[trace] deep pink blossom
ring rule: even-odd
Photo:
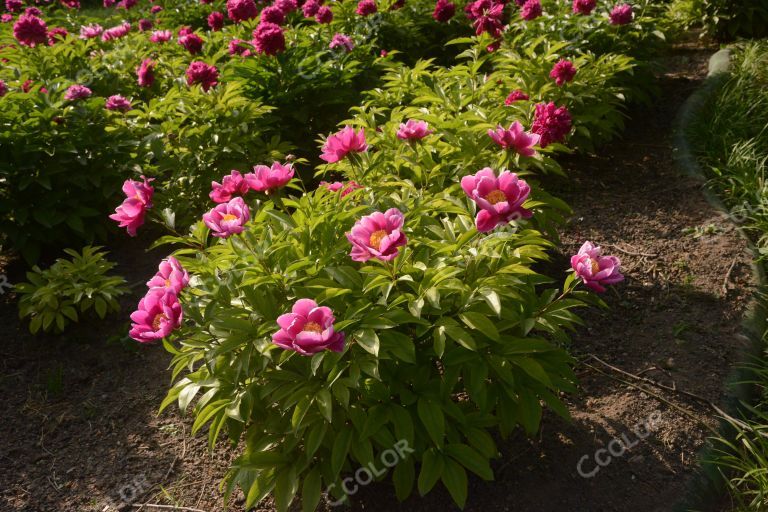
[[[351,193],[355,190],[365,188],[354,181],[344,182],[330,182],[321,181],[319,185],[320,186],[327,189],[332,192],[340,192],[341,197],[344,197]]]
[[[162,11],[163,11],[163,7],[159,5],[153,5],[150,9],[150,13],[152,14],[156,14]]]
[[[208,27],[213,31],[219,31],[223,28],[224,22],[224,16],[221,12],[215,11],[210,13],[207,19]]]
[[[258,10],[254,0],[227,0],[226,6],[229,18],[237,23],[258,17]]]
[[[360,0],[357,5],[356,13],[361,16],[367,16],[373,14],[377,12],[377,6],[374,0]]]
[[[189,284],[189,274],[174,256],[170,256],[159,264],[158,271],[147,283],[148,289],[159,289],[172,292],[177,295]]]
[[[611,11],[609,15],[610,20],[611,24],[616,25],[625,25],[631,23],[633,19],[633,10],[631,5],[625,3],[621,3],[614,6]]]
[[[527,0],[521,8],[520,15],[523,20],[530,21],[535,19],[542,15],[542,8],[540,0]]]
[[[215,66],[209,65],[201,61],[193,61],[188,67],[186,71],[187,83],[190,86],[197,84],[200,84],[203,90],[207,91],[218,84],[219,72]]]
[[[230,174],[223,177],[221,183],[216,182],[212,182],[212,189],[208,196],[216,203],[224,203],[228,202],[235,196],[243,196],[248,192],[250,188],[248,183],[239,171],[233,169]]]
[[[343,48],[346,52],[350,52],[354,49],[355,45],[351,37],[344,34],[337,33],[333,37],[329,45],[329,49]]]
[[[103,7],[105,8],[109,8],[115,5],[116,1],[117,0],[103,0]]]
[[[571,61],[564,59],[560,59],[553,67],[549,74],[550,78],[554,79],[558,86],[562,86],[566,83],[572,81],[578,71]]]
[[[8,88],[6,84],[3,80],[0,79],[0,97],[2,97],[6,95],[8,91]]]
[[[602,256],[602,248],[594,245],[588,241],[582,245],[577,254],[571,257],[571,266],[575,273],[583,282],[586,286],[595,291],[601,293],[606,290],[605,285],[611,285],[623,281],[625,277],[621,274],[620,259],[614,256]]]
[[[540,103],[535,106],[535,113],[531,131],[541,136],[539,145],[543,148],[554,142],[561,142],[567,136],[571,129],[572,123],[572,118],[566,106],[558,107],[552,102],[546,104]]]
[[[409,119],[405,123],[401,123],[396,134],[398,138],[406,140],[418,140],[422,139],[428,135],[435,133],[431,130],[429,130],[428,123],[424,121]]]
[[[81,85],[76,84],[69,87],[66,91],[64,97],[65,100],[72,101],[89,98],[92,94],[92,91],[88,87]]]
[[[313,299],[300,299],[292,306],[292,312],[279,316],[277,322],[280,328],[272,337],[273,343],[283,349],[295,351],[304,356],[309,356],[327,349],[337,352],[343,352],[345,339],[344,333],[334,331],[335,318],[330,308],[318,305]]]
[[[391,261],[399,255],[399,247],[406,246],[407,238],[403,231],[404,216],[397,208],[392,208],[384,212],[375,212],[358,220],[346,237],[353,246],[350,255],[353,261],[364,262],[374,258],[383,261]]]
[[[109,110],[113,110],[118,111],[125,112],[131,109],[131,105],[130,101],[126,98],[120,95],[111,95],[107,100],[105,104],[105,108]]]
[[[285,21],[285,14],[280,8],[275,5],[272,5],[267,7],[262,10],[260,16],[260,20],[263,24],[265,22],[273,23],[277,25],[282,25]]]
[[[230,236],[244,231],[244,226],[250,219],[250,210],[241,197],[236,197],[225,203],[219,204],[207,213],[203,215],[203,221],[215,237],[226,238]]]
[[[503,149],[512,150],[523,156],[530,157],[534,156],[537,152],[532,148],[540,141],[540,135],[526,132],[520,122],[516,121],[511,124],[509,128],[505,129],[499,124],[495,130],[488,130],[488,134],[493,141]]]
[[[173,38],[173,33],[169,30],[157,30],[152,33],[150,37],[150,41],[154,43],[163,43],[168,41]]]
[[[139,30],[143,32],[151,30],[153,27],[153,21],[148,19],[140,19],[138,23]]]
[[[36,7],[32,6],[30,6],[25,8],[24,13],[30,15],[39,16],[37,17],[42,17],[43,14],[41,10]]]
[[[294,168],[289,164],[284,165],[274,161],[271,166],[259,165],[253,167],[253,172],[246,174],[244,178],[250,189],[260,192],[270,193],[286,185],[294,177]]]
[[[120,227],[125,227],[130,236],[136,236],[137,229],[144,224],[146,210],[152,208],[152,199],[154,190],[150,183],[153,179],[148,179],[141,175],[143,183],[129,179],[124,182],[122,190],[126,197],[122,204],[116,208],[116,213],[109,216],[109,218],[118,222]]]
[[[13,15],[11,14],[5,13],[1,15],[0,16],[0,22],[5,23],[10,23],[12,20],[13,22]]]
[[[180,37],[192,34],[194,33],[194,29],[191,28],[193,27],[187,26],[183,26],[179,29],[178,34],[179,38]]]
[[[493,169],[486,167],[475,174],[464,176],[461,181],[461,187],[465,192],[477,205],[479,209],[475,219],[478,232],[488,232],[500,225],[504,225],[514,220],[532,217],[532,212],[522,206],[530,194],[530,188],[524,180],[519,179],[517,175],[507,170],[501,172],[497,178]]]
[[[320,158],[329,163],[334,163],[340,161],[350,152],[363,152],[367,151],[368,147],[366,142],[365,133],[361,128],[357,133],[354,128],[350,126],[345,126],[342,130],[328,137],[322,149],[322,153]]]
[[[151,87],[153,84],[155,79],[154,70],[156,63],[150,59],[145,59],[137,69],[138,85],[141,87]]]
[[[49,30],[47,35],[49,47],[55,45],[57,42],[64,41],[69,34],[65,28],[61,27],[56,27]]]
[[[508,106],[512,105],[515,102],[520,101],[529,100],[529,96],[523,91],[518,89],[513,91],[509,94],[505,100],[505,105]]]
[[[596,5],[596,0],[573,0],[572,5],[572,12],[576,14],[589,15],[595,9]]]
[[[286,15],[298,9],[298,4],[297,0],[275,0],[273,4],[277,7]]]
[[[121,0],[121,1],[117,3],[118,8],[128,10],[137,5],[138,1],[139,0]]]
[[[308,18],[314,17],[320,8],[320,4],[318,0],[307,0],[302,6],[302,12],[305,17]]]
[[[256,52],[261,54],[273,56],[285,51],[285,39],[283,31],[280,26],[273,23],[265,22],[261,22],[253,32],[253,42]]]
[[[70,9],[78,9],[80,8],[80,4],[79,0],[61,0],[61,4]]]
[[[47,25],[42,19],[34,15],[22,14],[17,20],[13,27],[14,36],[19,43],[24,46],[33,47],[47,42]]]
[[[102,33],[104,29],[100,25],[96,24],[92,24],[85,26],[81,26],[80,31],[80,39],[89,39],[99,37]]]
[[[5,3],[6,10],[12,13],[16,13],[21,12],[22,8],[23,8],[23,4],[22,0],[6,0]]]
[[[330,7],[324,5],[319,8],[315,17],[316,21],[321,24],[326,24],[330,23],[333,19],[333,13]]]
[[[228,46],[228,50],[230,55],[236,55],[246,57],[251,55],[251,51],[250,47],[247,42],[239,39],[234,39],[229,42]]]
[[[149,343],[167,337],[180,326],[182,319],[182,309],[175,292],[168,290],[155,288],[149,290],[145,297],[139,302],[137,310],[130,315],[132,326],[129,333],[131,338],[141,343]]]
[[[436,21],[444,23],[449,21],[455,14],[456,9],[456,5],[449,0],[437,0],[432,16]]]
[[[131,24],[126,22],[122,24],[108,29],[104,31],[101,35],[102,41],[108,41],[118,39],[126,36],[130,32],[131,28]]]
[[[177,40],[178,44],[184,47],[190,54],[195,55],[200,53],[202,49],[203,43],[203,39],[195,33],[191,33],[179,36]]]

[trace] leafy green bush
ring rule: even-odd
[[[107,252],[99,251],[100,247],[87,246],[79,253],[71,249],[65,249],[66,253],[71,256],[71,260],[59,259],[48,269],[42,270],[36,266],[27,275],[28,282],[18,284],[13,289],[21,295],[19,303],[20,317],[25,318],[30,317],[30,331],[34,334],[41,330],[46,331],[63,331],[70,322],[78,322],[82,315],[93,309],[99,318],[104,318],[109,311],[118,312],[120,308],[117,298],[127,292],[126,282],[122,277],[106,275],[116,265],[106,259]]]
[[[740,37],[747,38],[759,38],[768,36],[768,4],[763,0],[743,0],[736,2],[729,0],[676,0],[669,5],[669,17],[676,23],[682,24],[686,27],[700,26],[704,29],[704,33],[722,40],[730,41]]]

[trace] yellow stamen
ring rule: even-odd
[[[237,219],[237,217],[235,215],[231,214],[226,214],[222,216],[222,220],[225,221],[232,221]]]
[[[597,260],[595,259],[591,259],[591,266],[592,274],[595,274],[599,272],[600,270],[599,264]]]
[[[384,230],[378,230],[371,234],[369,239],[369,243],[371,247],[376,248],[374,249],[379,250],[382,240],[389,234]]]
[[[152,327],[154,331],[158,331],[160,328],[161,321],[168,318],[163,314],[157,314],[154,318],[152,323]]]
[[[498,204],[496,203],[507,201],[506,195],[500,190],[496,189],[487,194],[485,198],[487,201],[493,205]]]
[[[321,325],[315,322],[309,322],[304,325],[303,331],[311,332],[320,333],[324,330],[323,329]]]

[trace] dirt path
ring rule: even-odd
[[[573,351],[579,358],[591,353],[622,369],[654,378],[722,403],[723,385],[740,347],[739,326],[748,298],[750,278],[749,259],[737,234],[706,204],[696,184],[678,176],[673,165],[669,126],[678,107],[703,76],[704,53],[681,51],[661,80],[662,98],[651,107],[634,113],[624,139],[604,149],[600,155],[577,157],[564,163],[570,179],[553,187],[576,211],[563,236],[564,252],[575,251],[585,238],[596,242],[622,257],[628,281],[606,297],[611,309],[585,313],[586,328],[574,336]],[[176,504],[212,512],[224,510],[218,486],[232,454],[223,446],[210,456],[203,435],[188,437],[190,421],[170,412],[157,417],[155,412],[169,384],[168,355],[160,349],[128,350],[118,344],[104,344],[104,339],[127,326],[120,317],[78,328],[65,340],[33,339],[18,322],[14,303],[0,297],[0,317],[6,329],[0,344],[0,469],[0,511],[102,511],[108,500]],[[585,366],[578,367],[583,393],[568,399],[573,423],[546,416],[538,439],[513,438],[500,444],[503,455],[495,464],[496,482],[471,481],[467,511],[643,512],[666,511],[683,496],[696,466],[696,455],[708,434],[701,422],[715,426],[711,410],[681,396],[664,396],[690,412],[689,416]],[[454,510],[445,491],[397,504],[388,482],[365,487],[354,499],[353,510],[380,511]],[[133,249],[114,251],[121,263],[120,272],[139,282],[150,276],[162,254],[145,257]],[[597,467],[595,453],[623,434],[634,447],[587,479],[576,468],[583,457],[582,473],[591,473]],[[632,433],[636,425],[651,418],[655,430],[647,437]],[[133,297],[126,299],[126,312],[136,303]],[[231,510],[243,510],[237,502]]]

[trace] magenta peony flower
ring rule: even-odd
[[[92,94],[92,91],[88,87],[81,85],[76,84],[69,87],[66,91],[64,97],[65,100],[72,101],[89,98]]]
[[[560,59],[553,67],[549,75],[551,79],[552,77],[558,86],[562,86],[567,82],[572,81],[577,71],[574,65],[571,61],[564,59]]]
[[[397,208],[392,208],[384,212],[375,212],[358,220],[353,227],[350,233],[345,234],[353,247],[350,254],[352,261],[365,262],[372,258],[378,259],[382,261],[391,261],[399,255],[399,247],[405,246],[407,242],[406,236],[402,231],[404,220],[403,214]]]
[[[512,105],[515,102],[520,101],[529,100],[529,96],[523,91],[518,89],[513,91],[509,94],[505,100],[505,105],[508,106]]]
[[[340,182],[330,182],[321,181],[319,185],[333,192],[340,192],[341,197],[344,197],[351,193],[355,190],[365,188],[354,181],[350,181],[346,183]]]
[[[70,9],[78,9],[80,8],[80,4],[79,0],[61,0],[61,4]]]
[[[254,0],[227,0],[226,6],[229,18],[237,23],[251,19],[256,18],[258,14],[258,10]]]
[[[540,0],[527,0],[521,8],[520,15],[523,20],[530,21],[535,19],[542,15],[542,9],[541,5]]]
[[[118,39],[124,37],[129,33],[131,28],[131,24],[126,22],[122,24],[108,29],[103,32],[101,36],[102,41],[108,41]]]
[[[353,41],[348,35],[336,33],[333,37],[329,45],[329,49],[343,48],[346,52],[350,52],[354,49],[355,45]]]
[[[203,39],[195,33],[187,33],[189,34],[180,35],[177,40],[178,44],[184,47],[190,54],[195,55],[201,52],[203,44]]]
[[[278,162],[274,162],[271,167],[264,165],[260,165],[254,166],[252,173],[247,173],[244,178],[250,189],[260,192],[270,193],[277,189],[286,185],[294,177],[294,170],[290,164],[283,165]]]
[[[152,29],[154,25],[152,21],[148,19],[140,19],[138,23],[139,30],[143,32],[148,31]]]
[[[424,121],[409,119],[405,123],[401,123],[396,134],[398,138],[406,140],[419,140],[435,132],[428,129],[428,123]]]
[[[12,20],[13,22],[13,15],[11,14],[5,13],[1,15],[0,16],[0,22],[3,23],[10,23]]]
[[[121,0],[121,1],[117,3],[118,8],[128,10],[137,5],[138,1],[139,0]]]
[[[116,1],[117,0],[103,0],[103,7],[105,8],[109,8],[115,5]]]
[[[614,6],[611,11],[609,15],[610,20],[611,24],[616,25],[625,25],[631,23],[633,19],[633,10],[631,5],[625,3],[621,3]]]
[[[48,45],[51,46],[55,45],[57,42],[64,41],[68,35],[68,31],[64,28],[60,27],[56,27],[49,30],[47,35],[48,41]]]
[[[212,189],[208,196],[216,203],[225,203],[230,201],[235,195],[244,196],[250,189],[248,182],[244,178],[240,172],[236,170],[232,170],[230,174],[223,177],[220,185],[218,182],[212,182]]]
[[[205,63],[201,61],[193,61],[188,67],[186,71],[187,83],[190,87],[195,84],[200,84],[203,90],[207,92],[212,87],[216,86],[218,82],[219,73],[216,67]]]
[[[208,15],[207,21],[209,28],[213,31],[219,31],[223,28],[224,22],[224,16],[221,12],[215,11]]]
[[[159,264],[158,272],[147,282],[147,286],[150,290],[155,289],[170,291],[175,294],[179,293],[189,284],[189,277],[188,273],[182,266],[175,257],[170,256]]]
[[[298,9],[298,4],[297,0],[275,0],[274,5],[277,7],[286,15]]]
[[[487,33],[496,38],[500,37],[504,26],[502,21],[504,5],[503,3],[496,3],[489,0],[478,0],[470,5],[470,15],[474,20],[474,24],[476,35]]]
[[[22,0],[6,0],[5,3],[6,10],[12,13],[16,13],[21,12],[22,8],[23,8],[23,4]]]
[[[0,97],[2,97],[6,95],[8,91],[8,88],[6,84],[3,80],[0,79]]]
[[[159,5],[153,5],[150,10],[151,15],[152,14],[156,14],[162,11],[163,11],[163,7]]]
[[[444,23],[449,21],[455,14],[456,8],[455,4],[448,0],[437,0],[432,16],[436,21]]]
[[[327,349],[337,352],[342,352],[344,348],[345,337],[343,332],[335,332],[333,325],[335,319],[330,308],[323,306],[318,306],[314,300],[308,299],[298,299],[292,308],[292,312],[278,317],[277,322],[281,329],[272,336],[273,343],[283,349],[295,351],[302,355],[309,356]]]
[[[32,6],[25,8],[24,13],[25,14],[32,15],[40,17],[43,15],[41,10],[36,7]]]
[[[595,9],[596,5],[596,0],[573,0],[572,7],[572,12],[576,14],[589,15]]]
[[[154,190],[150,183],[153,179],[148,179],[141,175],[143,183],[129,179],[124,182],[122,190],[126,197],[122,204],[116,208],[116,213],[109,216],[109,218],[118,222],[120,227],[126,227],[127,231],[130,236],[136,236],[137,229],[144,224],[146,210],[152,208],[152,199]]]
[[[215,207],[207,213],[203,215],[203,220],[205,224],[212,232],[213,236],[222,238],[226,238],[230,236],[244,231],[244,226],[250,219],[250,210],[241,197],[235,197],[226,203],[220,204]]]
[[[41,19],[35,15],[23,14],[19,16],[13,27],[14,36],[21,45],[30,47],[34,47],[40,44],[45,44],[47,40],[47,24]]]
[[[129,316],[133,323],[129,335],[133,339],[141,343],[149,343],[166,337],[181,325],[182,317],[182,308],[175,293],[162,289],[150,289],[144,298],[140,300],[137,310]]]
[[[170,30],[157,30],[152,33],[150,37],[150,41],[154,43],[163,43],[168,41],[174,36]]]
[[[571,267],[586,286],[595,291],[601,293],[607,289],[603,285],[611,285],[623,281],[624,277],[621,273],[620,262],[619,258],[612,256],[601,256],[602,251],[600,247],[595,245],[588,241],[582,245],[577,254],[571,257]]]
[[[399,10],[405,6],[405,0],[395,0],[395,1],[390,8],[391,11],[395,10]]]
[[[257,53],[273,56],[285,50],[285,40],[283,32],[280,26],[273,23],[265,22],[261,22],[253,32],[253,43]]]
[[[96,24],[93,24],[85,26],[81,26],[80,31],[80,39],[89,39],[99,37],[102,33],[104,29],[100,25]]]
[[[265,8],[261,11],[260,18],[260,22],[264,23],[265,22],[273,23],[277,25],[282,25],[285,21],[285,14],[280,8],[274,5]]]
[[[230,55],[236,55],[246,57],[251,55],[250,47],[247,42],[239,39],[234,39],[229,42],[228,49]]]
[[[145,59],[137,69],[138,83],[139,87],[151,87],[153,84],[155,79],[154,70],[156,63],[150,59]]]
[[[349,152],[365,152],[368,148],[365,137],[365,133],[362,128],[357,133],[354,128],[350,126],[345,126],[342,130],[328,137],[322,149],[322,153],[319,157],[329,163],[334,163],[339,161],[345,157]]]
[[[534,121],[532,125],[531,131],[541,136],[539,145],[543,148],[554,142],[561,142],[567,136],[571,129],[572,123],[572,118],[566,106],[558,107],[552,102],[546,104],[542,103],[536,104],[535,109]]]
[[[105,108],[109,110],[113,110],[118,111],[125,112],[131,109],[131,105],[130,101],[126,98],[120,95],[111,95],[107,100],[105,104]]]
[[[194,31],[191,27],[187,26],[184,26],[180,28],[178,32],[178,36],[180,37],[192,34],[194,33]]]
[[[367,16],[373,14],[377,12],[377,6],[374,0],[360,0],[357,5],[356,13],[361,16]]]
[[[307,0],[302,6],[302,12],[305,17],[308,18],[314,17],[320,8],[320,4],[318,0]]]
[[[532,217],[532,212],[522,206],[530,194],[530,188],[524,180],[520,180],[516,174],[506,170],[501,172],[497,178],[493,169],[486,167],[475,174],[464,176],[461,181],[461,187],[480,209],[476,216],[476,226],[479,232],[488,232],[501,225],[523,218],[528,218]]]
[[[513,150],[522,156],[531,157],[537,153],[532,147],[540,141],[540,135],[526,132],[520,122],[514,121],[506,131],[501,125],[497,126],[496,130],[488,130],[488,134],[495,143],[502,148],[508,150]]]
[[[333,14],[331,10],[328,6],[323,5],[319,8],[315,17],[316,21],[321,24],[326,24],[330,23],[333,19]]]

